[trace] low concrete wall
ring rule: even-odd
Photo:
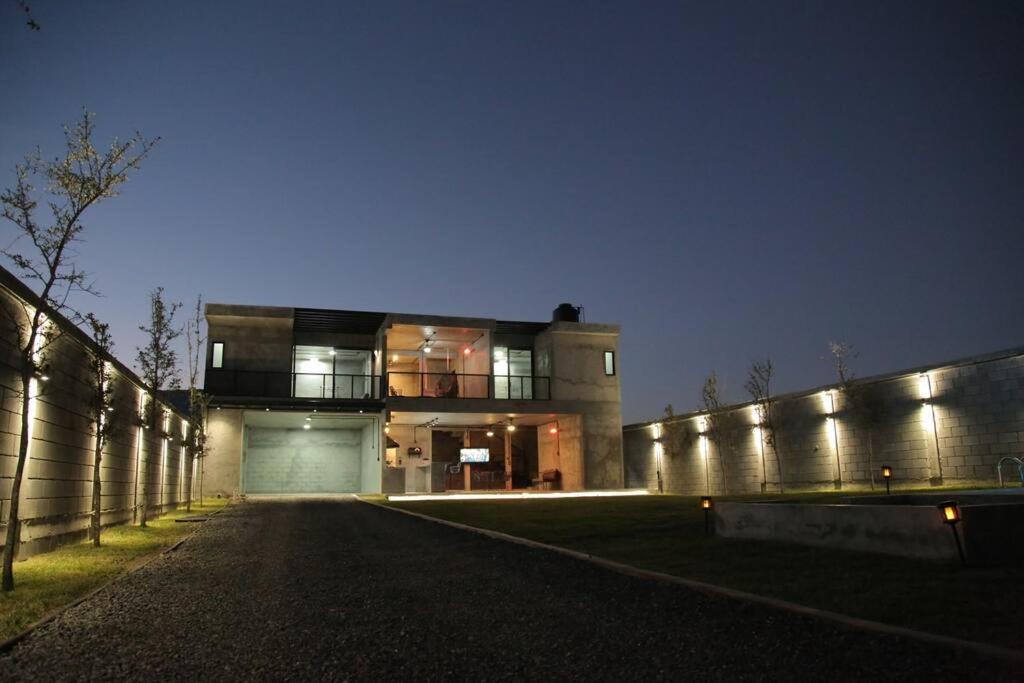
[[[779,541],[846,550],[874,552],[925,559],[949,560],[957,557],[957,550],[950,531],[942,521],[936,508],[931,506],[841,505],[823,505],[769,502],[743,503],[722,503],[715,505],[715,531],[722,537]]]
[[[771,502],[717,503],[715,510],[715,530],[722,537],[776,541],[853,551],[872,552],[928,560],[957,560],[959,556],[953,535],[937,508],[938,503],[953,497],[960,503],[962,522],[957,526],[965,553],[970,563],[983,564],[1018,563],[1024,559],[1024,496],[1016,495],[945,494],[894,496],[883,503],[878,497],[853,499],[847,504],[818,504]]]

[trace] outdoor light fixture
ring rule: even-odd
[[[957,525],[961,522],[961,516],[957,501],[952,500],[941,502],[937,507],[941,511],[943,522],[950,526],[953,534],[959,556],[961,560],[962,564],[966,565],[966,559],[957,529]]]
[[[710,536],[710,515],[713,504],[712,496],[702,496],[700,499],[700,506],[704,512],[705,530],[705,536]]]
[[[890,483],[892,478],[893,472],[891,466],[887,465],[881,465],[881,472],[882,476],[885,481],[886,485],[886,492],[888,496],[890,493]]]

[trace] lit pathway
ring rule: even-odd
[[[37,632],[0,661],[0,680],[73,678],[162,680],[207,677],[237,679],[617,679],[785,678],[790,679],[1004,679],[1020,673],[942,648],[845,629],[812,619],[618,575],[556,554],[492,540],[348,500],[326,501],[270,501],[233,506],[209,522],[180,549],[120,581]]]

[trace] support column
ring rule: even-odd
[[[504,433],[504,454],[505,476],[505,490],[512,490],[512,433],[506,429]]]

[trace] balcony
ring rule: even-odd
[[[380,377],[375,375],[232,370],[206,368],[205,391],[215,395],[225,397],[299,398],[344,400],[378,400],[382,399]],[[518,376],[492,376],[484,374],[452,373],[388,372],[388,397],[480,399],[550,400],[550,379],[546,377]]]
[[[348,374],[293,373],[288,372],[227,370],[206,368],[205,391],[220,396],[240,396],[278,398],[353,399],[380,399],[380,377],[372,375]]]
[[[492,376],[484,374],[411,372],[397,372],[393,371],[388,373],[388,397],[434,398],[489,399],[550,400],[550,379],[546,377],[518,376]]]

